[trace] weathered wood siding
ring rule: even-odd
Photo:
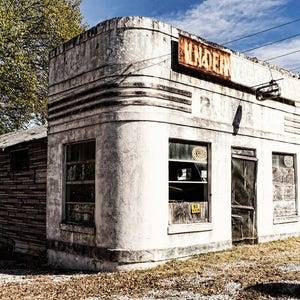
[[[47,162],[47,139],[43,138],[25,143],[23,143],[7,148],[0,152],[0,246],[5,249],[5,243],[12,251],[33,255],[43,256],[46,252],[46,184]],[[28,149],[29,166],[28,170],[18,171],[11,170],[11,152],[19,149]]]

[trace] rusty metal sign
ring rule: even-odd
[[[200,71],[229,80],[230,80],[231,63],[230,54],[226,52],[221,50],[204,44],[200,42],[181,35],[179,35],[178,60],[180,65]]]

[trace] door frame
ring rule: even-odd
[[[232,225],[231,230],[232,242],[235,244],[244,243],[253,244],[257,243],[258,239],[257,230],[257,176],[258,164],[258,160],[256,156],[256,151],[253,149],[236,147],[232,147],[231,154],[231,223]],[[237,159],[246,161],[250,161],[255,162],[254,178],[253,197],[253,218],[252,223],[253,221],[254,229],[253,236],[251,237],[247,237],[238,239],[234,239],[233,234],[233,199],[232,194],[233,196],[233,170],[232,166],[233,159]]]

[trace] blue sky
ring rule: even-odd
[[[84,17],[84,21],[91,27],[103,21],[114,17],[127,16],[143,16],[153,18],[167,23],[196,35],[217,43],[222,44],[232,40],[289,22],[293,23],[232,43],[225,45],[234,50],[243,51],[276,41],[286,39],[286,40],[261,48],[246,52],[245,54],[256,57],[262,60],[266,60],[271,59],[270,63],[281,66],[300,74],[300,0],[82,0],[81,11]],[[292,52],[296,53],[274,59],[272,58]],[[292,36],[296,36],[293,38],[288,38]]]

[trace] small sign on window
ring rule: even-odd
[[[193,203],[191,204],[192,214],[200,213],[201,209],[200,208],[200,203]]]
[[[194,147],[192,151],[192,155],[193,159],[199,162],[207,162],[207,148],[204,146],[197,146],[195,147]]]

